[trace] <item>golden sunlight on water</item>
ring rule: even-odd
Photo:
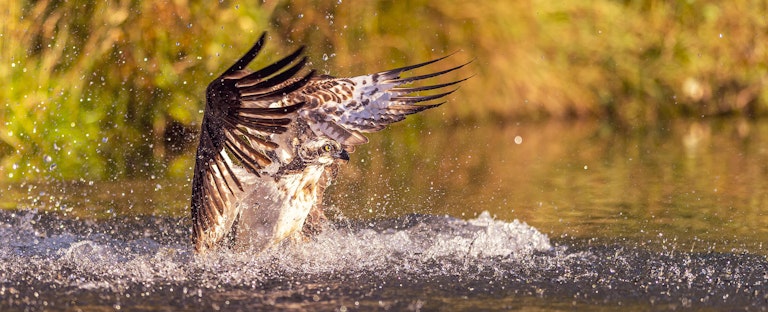
[[[628,238],[642,241],[659,237],[694,246],[698,241],[715,242],[725,249],[746,247],[756,253],[768,236],[764,225],[768,223],[767,199],[768,147],[764,140],[768,124],[756,124],[741,120],[675,122],[651,128],[618,130],[596,123],[560,123],[497,125],[422,130],[422,140],[413,144],[400,144],[397,138],[402,130],[395,129],[373,139],[373,144],[360,152],[362,159],[346,170],[329,198],[345,198],[337,201],[346,216],[373,217],[420,212],[470,217],[486,210],[505,220],[520,219],[555,237],[563,235],[581,237]]]
[[[768,149],[764,139],[768,124],[734,120],[676,122],[648,128],[619,130],[599,123],[529,123],[440,127],[415,120],[372,136],[370,144],[357,150],[325,197],[335,224],[314,238],[260,254],[221,252],[210,257],[193,255],[189,241],[189,179],[145,179],[64,183],[46,182],[3,185],[0,206],[0,273],[6,282],[0,288],[0,307],[95,306],[114,309],[137,305],[178,310],[203,307],[254,310],[283,307],[323,310],[343,306],[400,310],[423,305],[428,311],[465,306],[469,309],[509,310],[516,306],[587,311],[618,304],[630,311],[672,308],[760,307],[768,297],[765,284],[766,253],[762,245],[767,240],[766,182]]]
[[[768,143],[763,139],[768,133],[768,124],[737,120],[676,122],[648,128],[619,130],[599,123],[529,123],[440,127],[421,124],[416,120],[403,127],[397,127],[371,136],[371,143],[356,151],[325,198],[331,214],[354,219],[369,219],[399,216],[412,213],[446,214],[467,219],[486,211],[503,220],[521,220],[552,236],[600,239],[621,239],[639,242],[672,241],[680,248],[727,251],[742,250],[763,254],[761,244],[768,240],[768,211],[765,204],[768,197]],[[86,218],[149,214],[187,216],[189,185],[182,178],[131,181],[66,183],[30,183],[3,187],[2,208],[38,208]]]

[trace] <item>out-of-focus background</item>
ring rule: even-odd
[[[763,309],[768,298],[766,282],[768,228],[768,0],[425,1],[217,1],[40,1],[6,1],[0,7],[0,224],[0,309],[118,309],[201,310],[330,309],[393,310],[593,310]],[[263,31],[269,32],[267,46],[251,66],[257,69],[305,45],[313,69],[335,76],[356,76],[456,54],[413,75],[449,68],[473,60],[467,67],[426,83],[446,82],[471,76],[441,107],[422,112],[368,137],[370,142],[357,148],[323,198],[332,226],[314,239],[261,254],[223,252],[213,258],[193,256],[189,242],[190,181],[207,84],[249,49]]]
[[[562,120],[597,120],[610,130],[638,128],[682,118],[702,119],[728,117],[759,118],[768,113],[768,51],[768,4],[764,1],[653,1],[409,1],[221,1],[214,5],[192,1],[42,1],[9,1],[0,12],[0,78],[0,179],[7,181],[44,179],[67,180],[112,180],[125,177],[188,176],[207,83],[240,56],[264,30],[269,32],[268,46],[254,66],[262,65],[305,44],[313,67],[330,75],[347,76],[377,71],[427,60],[458,51],[445,66],[475,59],[466,71],[452,76],[473,75],[438,113],[431,112],[414,118],[430,125],[485,123],[513,124],[521,121]]]

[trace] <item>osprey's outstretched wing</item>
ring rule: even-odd
[[[454,71],[468,64],[464,64],[444,70],[411,77],[400,77],[403,73],[435,63],[448,57],[446,56],[431,61],[368,75],[346,78],[337,78],[325,76],[313,78],[300,92],[304,94],[305,106],[298,111],[300,115],[317,135],[325,135],[348,147],[366,143],[367,139],[362,133],[379,131],[392,123],[403,120],[405,116],[438,106],[443,103],[433,103],[457,90],[449,88],[469,78],[443,83],[420,86],[405,86]],[[297,95],[296,99],[303,99]]]
[[[362,133],[379,131],[392,123],[403,120],[405,116],[442,105],[434,102],[453,92],[457,89],[447,89],[469,78],[443,83],[420,86],[403,86],[445,74],[460,69],[468,63],[445,70],[403,78],[400,74],[435,63],[448,57],[446,56],[435,60],[382,72],[350,78],[338,78],[327,76],[315,77],[303,88],[283,100],[285,105],[301,100],[307,104],[298,111],[302,121],[307,124],[315,135],[325,135],[344,145],[346,150],[352,152],[355,146],[369,142]],[[334,170],[326,170],[321,179],[323,187],[318,193],[318,200],[310,212],[303,229],[304,234],[317,232],[325,219],[322,206],[322,196],[325,186],[333,180],[335,175]],[[336,169],[339,165],[335,163],[331,168]]]
[[[306,58],[299,58],[303,49],[299,49],[290,55],[255,72],[245,70],[246,66],[255,58],[264,44],[265,38],[264,33],[253,47],[241,58],[221,75],[209,84],[206,91],[206,104],[195,164],[192,187],[191,211],[193,226],[193,240],[196,250],[201,251],[212,247],[228,234],[232,225],[239,213],[235,204],[243,191],[243,185],[233,171],[234,161],[255,176],[259,176],[263,168],[272,162],[266,153],[279,146],[269,139],[270,134],[284,133],[295,112],[303,106],[305,102],[295,102],[287,106],[274,105],[282,100],[285,95],[304,87],[313,75],[313,71],[299,77],[295,77],[305,64]]]

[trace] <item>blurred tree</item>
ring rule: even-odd
[[[416,120],[467,122],[492,119],[506,121],[522,118],[601,118],[618,125],[638,125],[663,119],[738,114],[753,116],[765,115],[768,96],[768,53],[763,43],[768,39],[767,2],[755,0],[732,1],[726,5],[716,1],[597,1],[593,2],[507,1],[321,1],[313,0],[249,2],[225,1],[214,3],[180,0],[162,2],[117,0],[107,1],[40,1],[10,1],[0,13],[0,79],[7,83],[0,91],[0,176],[4,179],[101,179],[137,175],[189,175],[192,149],[204,102],[203,91],[209,81],[248,48],[264,29],[271,33],[269,44],[254,66],[273,60],[299,45],[308,45],[312,66],[324,73],[343,76],[375,71],[434,58],[458,50],[463,52],[448,60],[445,67],[474,58],[474,74],[441,110],[442,114],[418,116]]]

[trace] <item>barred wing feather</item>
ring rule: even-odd
[[[306,58],[299,59],[302,49],[278,61],[255,72],[246,71],[246,66],[257,56],[265,41],[263,34],[255,45],[241,58],[220,76],[210,83],[206,91],[206,102],[192,185],[191,211],[193,226],[193,240],[196,250],[201,251],[211,248],[229,234],[233,224],[239,213],[236,203],[244,191],[242,182],[233,170],[236,164],[245,168],[251,175],[259,176],[264,168],[273,161],[266,154],[279,146],[269,138],[271,134],[279,134],[288,130],[287,126],[295,116],[295,112],[304,106],[303,101],[284,106],[277,105],[286,95],[303,87],[311,80],[314,71],[300,77],[295,77],[305,64]]]
[[[457,90],[449,88],[469,78],[443,83],[420,86],[406,86],[427,79],[437,77],[464,67],[467,63],[444,70],[422,75],[401,78],[403,73],[435,63],[449,56],[418,64],[368,75],[346,78],[318,77],[309,82],[303,91],[306,95],[307,106],[298,111],[307,120],[314,133],[326,135],[347,146],[353,146],[366,143],[368,139],[360,133],[376,132],[395,122],[403,120],[408,115],[439,106],[443,103],[433,103]],[[413,95],[425,91],[434,92],[427,95]]]

